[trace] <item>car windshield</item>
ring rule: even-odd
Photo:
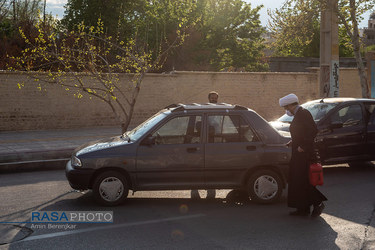
[[[158,112],[160,113],[157,113],[153,116],[144,122],[142,123],[132,130],[124,133],[124,137],[130,140],[131,141],[135,141],[137,140],[141,137],[153,127],[168,115],[163,112]]]
[[[331,109],[338,105],[338,103],[324,103],[318,102],[310,103],[312,102],[308,102],[301,105],[301,106],[306,109],[310,112],[315,122],[317,122],[321,120]],[[293,116],[289,116],[285,114],[279,118],[278,121],[287,123],[291,123],[293,119]]]

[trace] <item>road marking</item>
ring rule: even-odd
[[[36,240],[58,237],[76,234],[89,232],[103,230],[113,229],[127,227],[145,225],[150,224],[154,224],[164,222],[180,220],[197,218],[206,216],[204,215],[206,214],[197,214],[193,215],[185,216],[172,217],[168,218],[151,220],[135,222],[128,223],[124,223],[116,225],[101,227],[95,227],[83,229],[74,230],[70,231],[59,232],[46,234],[33,236],[28,237],[20,241],[14,242],[15,243]]]

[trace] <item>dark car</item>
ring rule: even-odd
[[[375,160],[375,99],[339,98],[325,98],[304,103],[301,106],[310,111],[317,126],[319,131],[316,138],[316,146],[320,152],[321,159],[324,164],[330,164],[349,163],[350,166],[364,165],[364,163]],[[269,123],[280,131],[289,131],[289,126],[293,117],[284,115],[277,120]]]
[[[180,104],[164,109],[134,129],[120,136],[90,143],[76,149],[66,167],[66,175],[72,188],[81,190],[92,189],[95,198],[104,205],[116,205],[122,202],[128,195],[128,191],[153,190],[225,189],[236,189],[245,190],[252,199],[261,203],[271,203],[278,199],[286,185],[288,164],[290,159],[290,149],[284,146],[288,139],[282,136],[254,111],[244,107],[226,104],[194,104],[186,105]]]

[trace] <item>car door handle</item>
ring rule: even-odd
[[[248,146],[245,148],[249,151],[255,151],[256,150],[256,146]]]
[[[187,152],[192,153],[193,153],[199,150],[199,148],[198,147],[195,147],[191,148],[187,148]]]

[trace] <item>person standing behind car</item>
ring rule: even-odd
[[[208,95],[209,104],[210,103],[216,103],[218,102],[219,94],[215,91],[211,91]]]
[[[314,151],[314,139],[317,133],[317,128],[310,112],[299,105],[298,97],[294,94],[289,94],[279,99],[279,104],[286,110],[286,114],[290,116],[295,116],[290,126],[291,140],[287,145],[292,147],[292,154],[289,171],[288,194],[288,207],[296,208],[296,210],[290,213],[290,215],[297,216],[305,216],[310,215],[310,209],[313,205],[312,217],[316,217],[320,215],[325,207],[323,202],[328,199],[317,189],[309,183],[309,168]]]
[[[215,105],[218,101],[219,95],[216,91],[210,91],[208,95],[208,99],[209,103],[215,103]],[[209,199],[214,199],[216,195],[216,190],[214,189],[209,189],[208,191],[207,189],[207,194],[206,198]],[[200,199],[200,196],[198,190],[191,190],[191,198],[196,199]]]

